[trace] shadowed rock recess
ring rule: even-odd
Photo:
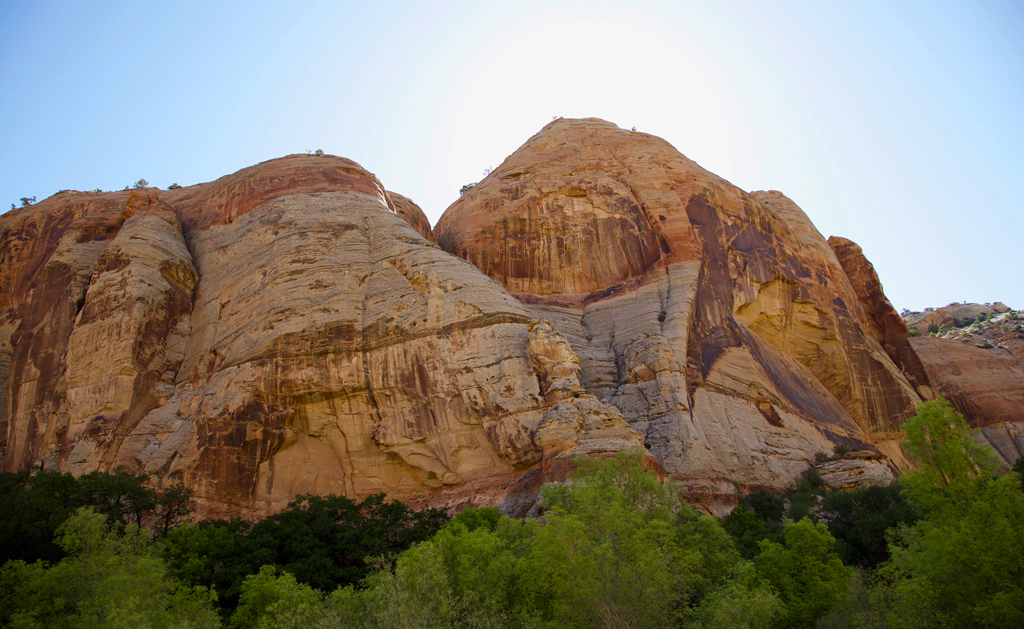
[[[883,480],[907,464],[899,447],[901,423],[931,391],[927,374],[859,248],[827,243],[797,206],[778,192],[745,193],[684,157],[663,140],[594,119],[558,120],[547,126],[448,209],[433,231],[420,208],[350,160],[328,156],[292,156],[266,162],[210,183],[177,189],[92,193],[66,192],[0,217],[0,437],[6,471],[42,466],[79,474],[122,466],[151,475],[159,486],[182,481],[196,490],[202,516],[261,516],[281,509],[296,493],[387,494],[415,505],[496,505],[517,516],[535,509],[539,486],[565,477],[573,457],[646,447],[650,468],[684,482],[694,498],[715,512],[728,508],[742,492],[761,487],[782,488],[840,442],[858,453],[822,471],[842,487]]]

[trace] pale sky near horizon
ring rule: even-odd
[[[118,190],[142,177],[158,187],[206,182],[264,160],[319,149],[358,161],[391,189],[419,203],[434,225],[463,184],[478,180],[554,117],[598,117],[662,137],[699,164],[745,190],[779,189],[801,206],[824,236],[841,235],[860,243],[897,309],[1000,300],[1024,310],[1021,243],[1024,226],[1024,58],[1024,2],[657,1],[377,2],[127,2],[60,2],[10,0],[0,5],[4,45],[0,54],[0,208],[28,195],[41,200],[64,188]]]

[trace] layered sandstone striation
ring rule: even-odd
[[[125,466],[166,484],[181,480],[197,490],[203,515],[259,515],[274,511],[301,493],[363,495],[383,491],[396,498],[429,503],[515,500],[530,503],[519,481],[529,475],[528,488],[550,477],[557,460],[643,446],[617,409],[570,385],[579,363],[568,344],[497,283],[425,239],[411,224],[430,234],[421,210],[400,196],[397,202],[371,175],[347,159],[303,156],[271,161],[210,183],[177,190],[63,195],[3,217],[2,286],[9,410],[4,466],[10,470],[39,465],[79,473]]]
[[[884,482],[906,463],[900,448],[902,421],[934,390],[986,410],[970,415],[1008,462],[1023,441],[1013,411],[1022,401],[1002,393],[1020,379],[1013,346],[984,348],[946,339],[911,338],[858,246],[843,239],[824,240],[800,208],[779,192],[745,192],[699,167],[662,140],[594,119],[558,120],[547,126],[448,209],[434,230],[417,204],[391,191],[353,161],[331,156],[292,156],[259,164],[213,182],[172,190],[145,189],[112,193],[65,193],[0,217],[0,442],[7,471],[40,466],[77,473],[124,467],[151,475],[159,486],[182,481],[197,490],[201,516],[253,516],[274,512],[300,493],[360,495],[382,492],[414,504],[495,504],[514,515],[536,511],[540,486],[566,477],[574,458],[642,448],[648,468],[683,481],[694,498],[716,513],[728,508],[744,490],[785,487],[812,464],[834,488]],[[855,454],[824,461],[837,443]]]
[[[902,355],[885,346],[887,336],[830,247],[798,207],[778,192],[746,193],[696,165],[658,137],[623,130],[602,120],[558,120],[548,125],[448,209],[433,231],[442,248],[471,262],[512,291],[537,316],[559,327],[581,360],[581,383],[601,400],[618,407],[672,476],[685,481],[696,495],[728,497],[741,487],[783,487],[835,442],[881,452],[902,466],[899,427],[920,399],[922,382],[908,380],[892,354],[912,365],[912,350],[900,344]]]
[[[422,209],[415,203],[406,197],[397,193],[389,191],[388,196],[394,204],[394,209],[399,216],[408,223],[423,237],[428,240],[434,240],[430,223]]]
[[[878,275],[857,244],[845,238],[830,236],[828,242],[857,294],[862,308],[869,318],[870,329],[876,339],[919,392],[926,397],[931,397],[930,381],[922,363],[909,341],[907,325],[885,296]]]

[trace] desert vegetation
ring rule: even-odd
[[[811,467],[787,493],[754,492],[724,519],[700,514],[685,502],[681,487],[644,470],[642,452],[622,453],[605,460],[579,459],[571,481],[544,488],[545,513],[539,518],[514,520],[490,508],[466,508],[453,517],[435,509],[413,510],[380,494],[358,501],[340,497],[301,496],[282,512],[257,522],[239,520],[184,523],[191,492],[180,486],[159,495],[146,487],[144,477],[121,472],[72,477],[51,471],[0,475],[4,509],[0,525],[5,563],[0,571],[0,622],[11,627],[144,626],[161,627],[791,627],[1024,627],[1024,461],[998,476],[992,451],[975,444],[964,420],[943,399],[922,404],[906,425],[906,448],[919,467],[890,486],[829,492]]]

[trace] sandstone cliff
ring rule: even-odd
[[[944,395],[972,426],[979,428],[982,436],[991,444],[1006,466],[1012,465],[1018,457],[1024,456],[1024,327],[1022,318],[1004,304],[954,304],[921,312],[908,312],[905,316],[908,323],[920,331],[937,330],[936,335],[922,335],[909,338],[938,394]]]
[[[902,466],[899,427],[921,397],[885,348],[886,337],[831,248],[797,206],[778,192],[746,193],[696,165],[658,137],[623,130],[602,120],[558,120],[548,125],[448,209],[433,231],[442,248],[471,262],[512,291],[534,314],[558,325],[580,357],[583,386],[619,409],[670,473],[688,484],[694,494],[727,500],[738,485],[784,487],[820,453],[841,441],[857,449],[877,449]],[[913,362],[904,334],[901,356]]]
[[[501,501],[525,475],[542,478],[554,459],[639,447],[639,440],[619,411],[573,385],[579,362],[566,342],[495,282],[422,237],[395,210],[430,235],[420,208],[400,196],[397,204],[373,176],[348,159],[297,156],[268,162],[207,184],[170,191],[150,190],[101,194],[65,194],[2,217],[3,256],[0,267],[8,408],[4,466],[10,471],[42,464],[78,474],[124,465],[168,483],[182,479],[197,490],[204,515],[258,515],[281,508],[297,493],[387,494],[416,502]]]
[[[855,453],[817,465],[828,483],[837,487],[884,481],[903,465],[900,424],[933,389],[992,408],[1020,372],[987,354],[986,379],[1000,378],[993,390],[960,382],[927,345],[942,339],[908,339],[908,328],[886,299],[877,276],[855,243],[836,238],[826,241],[797,206],[779,192],[746,193],[694,164],[661,139],[594,119],[558,120],[548,125],[448,209],[434,230],[417,204],[391,191],[353,161],[329,156],[292,156],[260,164],[209,183],[179,189],[63,194],[0,217],[0,443],[6,470],[40,466],[80,473],[126,466],[165,484],[183,480],[198,491],[201,516],[260,515],[279,509],[298,493],[365,495],[381,491],[415,504],[496,504],[517,515],[534,509],[540,485],[563,478],[574,457],[645,447],[650,467],[685,482],[694,497],[716,512],[734,504],[738,493],[761,487],[782,488],[840,442]],[[972,416],[1006,458],[1022,443],[1008,408]]]

